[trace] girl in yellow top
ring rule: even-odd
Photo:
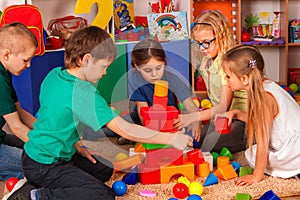
[[[215,151],[219,152],[223,147],[227,147],[232,152],[237,152],[245,149],[244,131],[245,123],[235,119],[232,124],[231,134],[221,135],[216,132],[213,121],[214,117],[217,113],[222,113],[228,110],[235,109],[246,111],[247,107],[247,95],[245,91],[236,91],[234,92],[227,87],[225,79],[224,80],[225,74],[221,66],[221,58],[227,51],[234,47],[234,38],[228,22],[224,15],[218,11],[212,10],[201,13],[191,25],[192,45],[192,52],[195,59],[195,66],[199,71],[205,82],[209,98],[212,103],[213,107],[203,111],[191,114],[182,115],[175,123],[179,128],[184,127],[195,121],[213,120],[211,122],[203,127],[200,140],[200,146],[203,151]]]

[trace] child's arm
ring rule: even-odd
[[[21,107],[19,102],[18,102],[16,103],[15,103],[18,113],[22,122],[31,129],[33,128],[33,124],[35,123],[36,119],[33,115],[28,112]]]
[[[194,102],[192,98],[193,97],[190,97],[188,98],[182,102],[182,103],[186,109],[188,113],[194,113],[199,111],[199,109]],[[188,129],[192,131],[192,134],[195,139],[195,140],[199,141],[201,133],[201,122],[196,121],[196,122],[191,123],[190,127]]]
[[[147,102],[143,102],[137,101],[135,102],[136,104],[137,110],[140,121],[142,122],[143,120],[140,114],[140,108],[143,107],[148,107],[148,106]]]
[[[270,111],[270,115],[266,120],[267,124],[266,122],[267,129],[270,131],[266,134],[263,134],[259,132],[257,132],[255,136],[256,142],[256,157],[254,170],[252,175],[248,175],[240,178],[236,181],[236,185],[250,185],[254,183],[260,182],[264,177],[264,173],[268,160],[269,147],[270,133],[271,129],[272,131],[273,120],[274,118],[277,114],[279,110],[276,99],[271,95],[268,93],[266,93],[267,102],[268,102],[267,108],[263,109],[262,108],[262,113],[265,109]]]
[[[135,124],[129,123],[122,119],[122,118],[118,116],[106,124],[107,127],[116,133],[125,138],[131,140],[139,142],[148,143],[163,144],[167,144],[171,145],[176,148],[182,150],[187,146],[191,146],[193,145],[193,141],[191,137],[187,135],[183,134],[183,132],[170,133],[166,132],[161,132],[149,129]]]
[[[27,135],[30,130],[30,128],[24,124],[22,122],[17,111],[15,112],[4,115],[3,114],[3,118],[7,121],[6,122],[13,133],[19,138],[23,141],[26,142],[28,141],[28,137]]]
[[[226,85],[225,84],[222,88],[220,102],[211,108],[203,111],[193,113],[185,114],[184,114],[179,117],[180,123],[181,126],[177,127],[178,128],[182,128],[187,126],[194,122],[198,121],[202,121],[209,120],[214,118],[216,114],[226,112],[229,108],[230,107],[233,95],[233,93],[231,89]]]

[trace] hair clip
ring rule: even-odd
[[[256,60],[251,60],[249,61],[249,65],[251,68],[255,68],[256,66]]]
[[[200,22],[192,22],[190,26],[190,30],[191,29],[196,25],[204,25],[211,26],[211,24],[203,22],[204,23]]]

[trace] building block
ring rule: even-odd
[[[280,198],[271,190],[268,191],[262,195],[259,199],[260,200],[280,200]]]
[[[251,198],[250,194],[238,193],[236,193],[235,199],[238,200],[250,200]]]
[[[250,167],[240,167],[239,172],[239,177],[240,177],[251,174],[253,173],[253,169]]]
[[[140,164],[143,162],[144,158],[144,156],[140,154],[136,155],[120,160],[113,162],[114,169],[118,171],[124,170]]]
[[[171,145],[157,144],[142,143],[142,146],[147,150],[152,150],[166,148],[172,148],[172,147]]]
[[[171,164],[175,165],[179,165],[183,164],[183,153],[182,151],[175,148],[162,148],[164,149],[146,150],[146,158],[145,162],[149,167],[158,166],[156,165],[162,166],[171,165]]]
[[[153,105],[156,111],[157,110],[165,110],[167,109],[168,97],[168,96],[161,97],[154,95],[153,98]],[[158,107],[156,107],[156,105],[161,105]]]
[[[230,164],[230,161],[229,157],[225,156],[219,156],[217,159],[217,168],[219,168]]]
[[[211,153],[209,152],[202,152],[203,156],[204,156],[204,160],[209,163],[210,171],[213,171],[213,157]]]
[[[209,175],[210,171],[210,167],[208,162],[204,161],[203,163],[196,165],[196,175],[202,177],[207,177]]]
[[[146,152],[135,152],[134,148],[129,148],[129,155],[128,153],[129,157],[140,154],[143,155],[144,159],[146,155]]]
[[[168,95],[168,82],[163,80],[157,80],[156,82],[155,80],[154,94],[155,96],[160,97],[167,97]]]
[[[224,147],[221,149],[220,156],[225,156],[229,157],[230,160],[234,159],[233,158],[232,154],[231,153],[228,148]]]
[[[134,152],[144,152],[147,150],[143,147],[142,143],[138,142],[139,143],[136,143],[134,148]]]
[[[160,166],[150,167],[144,164],[140,164],[142,165],[139,165],[139,174],[140,182],[143,184],[159,184],[161,180],[160,170]]]
[[[131,185],[135,185],[137,182],[138,175],[137,177],[138,170],[138,166],[135,166],[132,170],[123,176],[122,181],[124,181],[126,184]]]
[[[222,178],[222,174],[220,173],[219,169],[216,169],[213,174],[217,177],[220,178]]]
[[[188,160],[192,162],[196,165],[198,165],[204,162],[205,161],[202,153],[201,149],[196,149],[192,150],[188,152],[187,153]]]
[[[216,166],[217,166],[217,158],[220,156],[219,153],[215,152],[211,152],[211,154],[213,158],[213,165]]]
[[[236,162],[237,161],[232,161],[231,163],[236,172],[238,172],[241,166],[240,163]]]
[[[223,166],[217,169],[220,171],[221,177],[224,180],[229,180],[233,178],[238,177],[238,176],[233,167],[230,163],[229,165]]]
[[[171,178],[175,175],[182,175],[186,177],[191,181],[195,179],[194,174],[194,165],[192,162],[185,160],[183,161],[185,162],[181,165],[173,165],[162,167],[161,166],[160,174],[161,172],[161,177],[160,182],[163,183],[169,183]]]
[[[210,185],[217,184],[218,183],[218,179],[217,176],[216,176],[212,173],[210,173],[206,179],[203,185],[205,187]]]

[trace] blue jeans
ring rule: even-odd
[[[0,180],[6,180],[11,177],[22,178],[24,177],[21,164],[21,158],[23,150],[19,148],[14,147],[3,144],[0,144]]]
[[[95,200],[108,200],[115,199],[115,195],[111,188],[104,184],[104,182],[110,179],[114,168],[110,162],[100,157],[97,157],[97,163],[93,164],[87,159],[77,154],[74,155],[71,161],[65,161],[63,160],[53,164],[42,164],[34,161],[24,152],[22,159],[24,173],[29,183],[38,188],[38,196],[39,200],[59,200],[64,199],[69,200],[82,200],[86,199]]]

